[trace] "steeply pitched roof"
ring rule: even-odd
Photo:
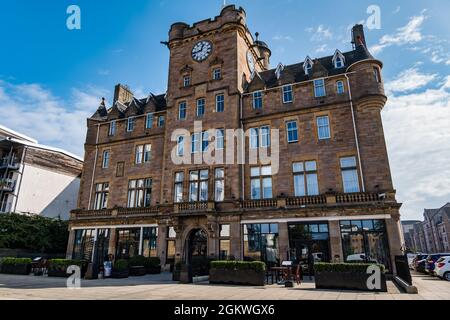
[[[107,110],[105,106],[101,104],[97,110],[91,118],[91,119],[100,121],[104,121],[131,116],[143,114],[150,105],[154,106],[154,112],[164,111],[167,107],[166,98],[166,94],[155,95],[150,93],[148,97],[139,99],[135,98],[128,102],[124,103],[117,101],[111,108]]]
[[[314,63],[312,75],[305,74],[304,67],[304,62],[284,66],[280,79],[277,79],[276,72],[276,68],[269,70],[263,71],[259,73],[260,77],[265,81],[266,88],[270,88],[285,84],[306,81],[310,80],[314,78],[314,68],[320,67],[319,68],[328,72],[328,76],[331,76],[345,73],[348,67],[358,61],[370,59],[375,59],[373,57],[364,45],[358,45],[354,50],[343,53],[345,60],[345,67],[336,69],[333,63],[333,59],[334,55],[328,56],[313,60]],[[254,77],[246,89],[250,87],[255,78]]]

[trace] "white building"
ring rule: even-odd
[[[75,155],[63,150],[41,145],[36,140],[0,125],[0,213],[36,214],[48,217],[61,217],[61,219],[68,219],[70,211],[76,208],[83,160]]]

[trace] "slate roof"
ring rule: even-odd
[[[110,115],[116,110],[120,118],[125,117],[125,114],[134,108],[136,109],[135,115],[144,114],[147,107],[154,107],[152,111],[157,112],[163,111],[167,108],[166,99],[166,95],[162,94],[158,95],[150,94],[148,97],[139,99],[135,98],[129,102],[123,103],[117,101],[111,108],[107,109],[103,100],[97,110],[90,119],[101,121],[105,121],[117,118]]]
[[[314,63],[312,73],[313,75],[319,67],[322,72],[326,72],[330,76],[346,73],[347,67],[359,61],[369,59],[375,59],[370,53],[365,46],[361,44],[356,47],[355,50],[343,53],[345,60],[345,66],[337,69],[334,67],[333,60],[334,55],[324,57],[312,60]],[[303,69],[304,62],[294,64],[286,65],[281,73],[280,79],[277,79],[276,74],[276,68],[258,73],[260,77],[265,83],[265,87],[270,88],[285,84],[311,80],[313,76],[305,74],[304,67]],[[250,87],[254,80],[255,81],[256,76],[249,84]]]

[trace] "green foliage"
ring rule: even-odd
[[[16,265],[31,264],[32,262],[33,261],[29,258],[22,258],[4,257],[6,258],[2,258],[0,264],[5,265]]]
[[[118,259],[114,264],[113,270],[114,269],[116,271],[124,271],[128,269],[129,268],[129,264],[127,260],[123,259]]]
[[[266,270],[266,266],[264,262],[256,261],[251,262],[241,261],[212,261],[211,264],[211,268],[219,269],[246,270],[253,270],[257,272],[263,272]]]
[[[145,265],[147,258],[143,257],[145,256],[138,255],[136,256],[131,257],[128,261],[130,267],[141,266],[145,266]]]
[[[68,222],[58,219],[54,219],[43,217],[36,215],[31,216],[15,214],[2,214],[0,217],[0,248],[17,249],[24,249],[44,253],[61,253],[66,251],[68,236]]]
[[[148,259],[147,257],[144,265],[146,268],[159,267],[161,263],[160,258],[158,257],[149,257]]]
[[[368,266],[375,265],[379,267],[382,273],[385,273],[385,266],[380,264],[360,263],[315,263],[314,268],[315,272],[339,272],[362,273],[366,273]]]
[[[147,268],[156,267],[160,266],[161,262],[159,257],[145,257],[141,255],[131,257],[128,261],[130,267],[137,266],[143,266]]]
[[[52,270],[57,271],[55,270],[65,271],[68,267],[72,265],[76,265],[80,267],[81,269],[86,263],[86,262],[81,260],[77,260],[59,259],[52,259],[50,260],[49,261],[49,270]]]

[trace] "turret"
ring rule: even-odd
[[[256,38],[254,44],[259,52],[260,59],[263,64],[265,70],[271,69],[270,68],[270,63],[271,51],[267,44],[264,42],[259,40],[259,34],[258,32],[255,34]]]

